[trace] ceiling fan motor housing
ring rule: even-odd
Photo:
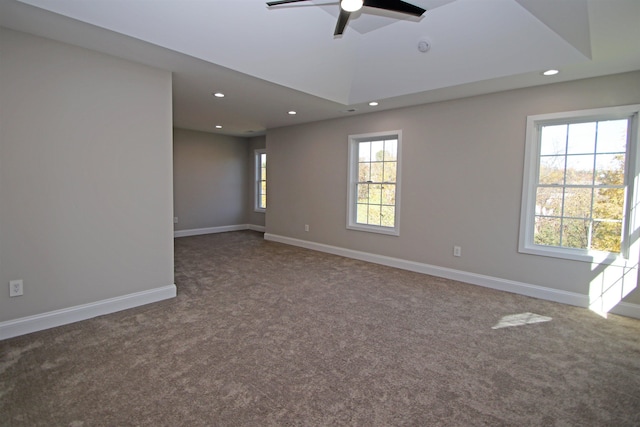
[[[340,0],[340,12],[333,36],[338,36],[342,35],[352,12],[360,10],[363,6],[407,14],[418,17],[420,17],[426,10],[422,8],[406,2],[402,0]],[[266,3],[270,7],[293,3],[303,2],[308,0],[273,0]]]

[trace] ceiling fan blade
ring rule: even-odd
[[[346,11],[342,9],[340,9],[340,14],[335,28],[334,35],[334,36],[341,35],[342,35],[349,19],[351,14],[351,12]]]
[[[300,2],[305,1],[309,1],[307,0],[278,0],[274,1],[270,1],[266,3],[269,7],[274,6],[276,6],[284,4]]]
[[[419,17],[427,10],[400,0],[364,0],[363,6],[365,6],[387,10],[411,15]]]

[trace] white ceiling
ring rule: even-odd
[[[640,69],[640,0],[409,0],[428,11],[419,19],[368,8],[353,15],[342,37],[332,36],[339,6],[335,0],[316,0],[270,8],[261,0],[0,0],[0,25],[129,59],[173,71],[174,126],[241,136],[260,134],[269,128],[510,89]],[[425,54],[417,50],[419,40],[428,40],[432,48]],[[540,72],[551,67],[562,71],[555,77],[542,77]],[[211,96],[218,91],[226,93],[225,99]],[[373,100],[380,102],[378,107],[367,106]],[[288,110],[297,110],[297,116],[287,115]]]

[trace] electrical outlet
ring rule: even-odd
[[[22,296],[23,294],[23,281],[21,280],[13,280],[9,282],[9,296],[12,297]]]
[[[307,224],[305,224],[305,232],[309,232],[309,225]]]
[[[177,224],[178,222],[178,217],[174,217],[173,220],[174,224]]]
[[[454,246],[453,249],[453,255],[456,257],[461,257],[461,247],[459,246]]]

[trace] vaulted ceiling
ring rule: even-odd
[[[640,0],[409,0],[428,11],[419,19],[366,7],[353,15],[342,37],[332,36],[340,6],[337,1],[315,0],[270,8],[261,0],[0,0],[0,25],[173,71],[174,126],[244,136],[259,134],[270,128],[511,89],[629,71],[640,69]],[[552,67],[561,71],[553,77],[541,76],[541,72]],[[430,48],[424,53],[418,49],[419,42],[426,41]],[[224,98],[213,97],[214,91],[226,94]],[[369,106],[369,101],[378,101],[378,107]],[[295,109],[295,116],[286,113]]]

